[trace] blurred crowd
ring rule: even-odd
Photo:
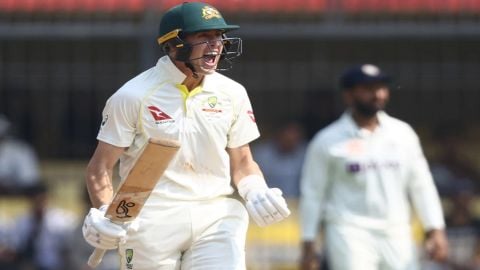
[[[4,116],[0,114],[0,199],[6,199],[8,205],[8,198],[20,199],[27,202],[27,211],[8,219],[0,211],[0,265],[1,270],[84,270],[91,269],[85,264],[93,249],[84,240],[81,233],[82,224],[77,214],[64,209],[61,205],[53,205],[50,201],[49,187],[42,178],[38,159],[35,150],[26,142],[15,136],[13,124]],[[104,270],[118,269],[118,260],[114,254],[108,253],[103,262],[97,269]],[[86,213],[91,206],[86,191],[82,195],[82,202]]]

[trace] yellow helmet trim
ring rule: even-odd
[[[173,38],[178,37],[179,33],[182,30],[180,29],[176,29],[172,31],[171,31],[166,34],[162,36],[157,39],[158,44],[161,44]]]

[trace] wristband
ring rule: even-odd
[[[268,189],[268,187],[263,177],[259,175],[253,174],[252,174],[242,178],[239,182],[237,186],[238,191],[241,197],[245,200],[246,200],[248,193],[253,189]]]

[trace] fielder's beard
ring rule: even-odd
[[[373,117],[376,115],[378,111],[382,110],[384,106],[378,106],[370,104],[359,102],[357,101],[353,103],[354,110],[360,115],[367,118]]]

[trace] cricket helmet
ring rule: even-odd
[[[159,33],[157,41],[163,48],[166,53],[168,53],[171,45],[175,46],[179,50],[175,60],[189,62],[193,44],[189,44],[183,40],[186,34],[191,34],[204,31],[215,30],[219,30],[223,32],[223,41],[225,46],[222,55],[222,60],[227,60],[228,64],[228,68],[218,69],[219,70],[225,70],[231,68],[231,60],[241,54],[242,50],[242,43],[240,38],[227,38],[225,33],[239,28],[238,25],[227,24],[220,12],[214,7],[208,4],[200,2],[184,2],[168,10],[163,16],[160,22]]]
[[[160,22],[158,43],[162,44],[173,38],[180,37],[181,34],[185,34],[211,30],[222,30],[225,32],[239,28],[238,25],[228,25],[218,10],[210,5],[199,2],[185,2],[172,8],[165,13]]]

